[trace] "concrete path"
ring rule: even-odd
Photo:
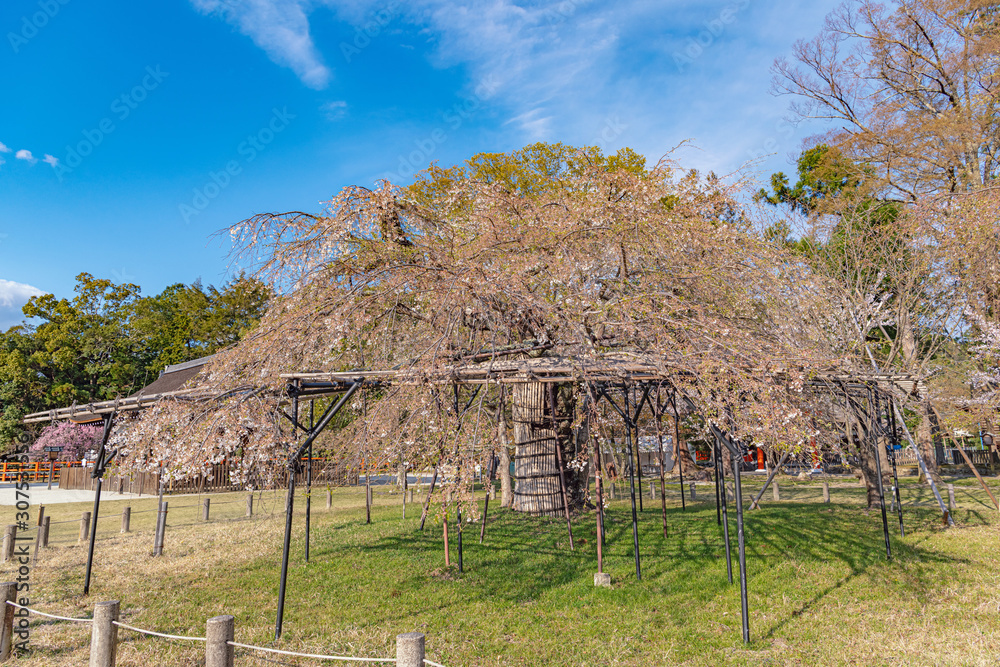
[[[55,484],[51,490],[47,490],[47,482],[32,483],[28,492],[30,496],[28,500],[31,506],[81,502],[94,502],[94,491],[86,490],[61,490]],[[14,506],[18,500],[14,483],[2,483],[0,487],[0,506]],[[121,500],[139,498],[139,494],[121,493],[114,493],[107,490],[102,490],[102,501]],[[142,498],[149,498],[152,496],[146,495]]]

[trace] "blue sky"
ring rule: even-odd
[[[787,0],[710,2],[626,0],[610,3],[581,0],[410,0],[168,0],[160,2],[57,0],[9,0],[0,7],[0,84],[8,99],[0,113],[0,329],[19,321],[20,306],[32,294],[47,292],[68,298],[78,272],[139,284],[150,295],[175,282],[221,284],[229,276],[228,248],[212,233],[259,212],[293,210],[317,211],[340,187],[388,178],[403,185],[432,160],[449,165],[481,151],[510,151],[539,140],[602,146],[607,152],[630,145],[654,161],[687,138],[695,144],[678,154],[683,165],[729,173],[760,154],[759,173],[787,170],[804,137],[826,128],[789,125],[784,119],[788,100],[769,95],[769,65],[798,39],[815,36],[835,2],[798,3]]]

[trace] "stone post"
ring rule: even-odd
[[[423,667],[425,656],[425,635],[421,633],[413,632],[397,635],[396,660],[397,667]]]
[[[953,510],[957,509],[957,504],[955,498],[954,484],[947,484],[948,494],[949,510]]]
[[[251,493],[247,495],[246,504],[246,514],[245,512],[246,517],[252,517],[253,513],[253,494]]]
[[[825,480],[823,483],[823,503],[830,503],[830,494],[829,483]]]
[[[696,498],[696,486],[694,482],[690,482],[689,485],[689,495],[691,500],[695,500]]]
[[[212,617],[207,622],[206,658],[205,667],[234,667],[234,648],[227,643],[234,640],[235,634],[235,618],[230,615]]]
[[[121,520],[121,532],[126,533],[130,532],[130,523],[131,507],[125,507],[123,510]]]
[[[95,604],[92,626],[91,646],[89,667],[115,667],[118,640],[117,635],[118,627],[113,623],[119,619],[120,601],[108,601]]]
[[[780,493],[779,484],[776,478],[772,483],[773,501],[780,501]]]

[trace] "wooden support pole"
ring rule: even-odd
[[[210,521],[210,498],[205,498],[203,501],[202,516],[202,520],[206,522]]]
[[[780,501],[780,492],[779,483],[775,480],[772,487],[773,495],[773,501]]]
[[[17,587],[17,582],[5,582],[0,584],[0,602],[3,606],[0,627],[0,662],[4,662],[10,659],[12,651],[13,641],[13,624],[15,612],[15,608],[7,603],[16,601]]]
[[[448,529],[448,517],[445,513],[443,523],[443,534],[445,557],[445,562],[446,568],[450,566],[449,534]]]
[[[253,493],[248,493],[246,500],[246,505],[245,516],[249,518],[253,516]]]
[[[157,520],[154,536],[154,543],[153,556],[161,556],[163,551],[165,536],[165,531],[168,508],[168,502],[164,501],[160,503],[160,507],[158,511]]]
[[[85,542],[89,537],[89,530],[91,519],[91,512],[82,512],[78,542]]]
[[[124,507],[121,518],[121,532],[126,533],[130,532],[130,525],[131,507]]]
[[[328,487],[326,491],[326,509],[329,510],[332,508],[332,490]]]
[[[695,482],[689,482],[689,496],[692,501],[696,500],[696,486]]]
[[[776,465],[772,468],[765,482],[765,483],[756,496],[751,502],[750,509],[759,509],[759,501],[768,487],[772,482],[789,454],[787,451],[780,458]]]
[[[36,525],[40,527],[42,525],[45,514],[45,506],[41,505],[39,508],[37,523]]]
[[[829,482],[825,481],[823,483],[823,502],[828,504],[830,501],[830,493]]]
[[[51,517],[46,516],[44,520],[41,529],[42,540],[41,545],[43,548],[48,547],[49,535],[49,530],[51,521]]]
[[[108,601],[95,603],[92,625],[90,657],[89,667],[115,667],[118,638],[118,627],[113,623],[119,619],[120,607],[119,601]]]
[[[957,507],[957,502],[956,504],[954,485],[952,484],[947,484],[948,500],[948,506],[950,511],[954,511]]]
[[[8,562],[13,560],[16,540],[17,524],[10,524],[6,526],[3,541],[3,553],[2,562]]]

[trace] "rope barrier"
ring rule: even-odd
[[[16,608],[24,609],[31,613],[45,617],[66,621],[80,623],[93,623],[92,619],[66,617],[55,615],[43,612],[24,606],[18,604],[11,601],[7,601],[8,604]]]
[[[243,644],[230,641],[227,644],[234,647],[290,656],[301,657],[324,660],[338,660],[343,661],[366,662],[395,663],[397,659],[389,658],[364,658],[301,653],[261,647]]]
[[[142,634],[171,639],[206,642],[208,640],[203,637],[197,637],[173,635],[147,630],[135,627],[116,621],[112,621],[113,625]]]

